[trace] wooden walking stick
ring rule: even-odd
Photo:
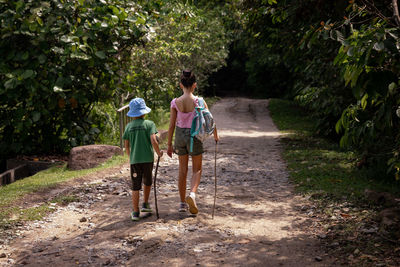
[[[154,194],[155,200],[156,214],[158,220],[159,218],[159,214],[158,209],[157,198],[156,181],[157,174],[159,165],[160,157],[158,156],[155,172],[154,177]]]
[[[214,201],[212,213],[212,219],[214,218],[214,214],[216,202],[217,185],[217,178],[216,167],[217,151],[217,141],[215,141],[215,162],[214,166],[215,182],[214,199]]]

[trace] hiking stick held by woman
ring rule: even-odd
[[[216,202],[217,186],[217,173],[216,169],[217,161],[217,145],[218,141],[216,139],[215,142],[215,146],[214,163],[214,172],[215,176],[214,191],[214,200],[212,212],[212,219],[214,219],[214,214]]]

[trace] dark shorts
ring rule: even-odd
[[[147,186],[151,186],[152,184],[152,178],[153,162],[149,162],[151,163],[143,163],[131,164],[131,175],[132,185],[131,189],[135,191],[137,191],[141,190],[142,186],[142,182],[143,180],[143,184]]]
[[[196,138],[194,138],[193,146],[193,150],[190,154],[190,128],[182,128],[176,127],[175,131],[174,152],[178,155],[186,155],[188,154],[194,156],[202,154],[204,151],[203,147],[203,143]]]

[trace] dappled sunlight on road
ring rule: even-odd
[[[285,135],[284,134],[278,131],[269,132],[253,131],[240,131],[226,130],[222,130],[220,133],[221,140],[222,139],[226,137],[241,137],[246,136],[246,138],[269,137],[279,137],[283,135]]]

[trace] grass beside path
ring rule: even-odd
[[[307,112],[297,106],[294,102],[280,99],[270,99],[269,109],[274,122],[282,132],[289,133],[282,140],[284,147],[284,157],[287,162],[291,178],[296,184],[299,191],[306,194],[315,195],[328,195],[333,199],[338,199],[361,200],[365,189],[372,189],[376,191],[383,191],[398,194],[398,189],[390,185],[381,183],[376,180],[369,179],[365,172],[358,170],[355,166],[357,159],[357,155],[353,152],[341,149],[337,143],[317,136],[313,134],[315,127],[313,120]]]
[[[8,225],[22,221],[33,220],[39,220],[51,210],[51,209],[47,203],[35,207],[27,208],[16,206],[16,203],[26,195],[32,193],[49,188],[51,188],[66,181],[82,177],[86,175],[112,167],[120,165],[129,161],[126,156],[114,156],[113,158],[97,167],[89,169],[73,171],[66,168],[66,165],[60,166],[56,166],[38,173],[34,175],[5,186],[0,187],[0,229]],[[66,202],[64,198],[60,200]]]
[[[321,244],[325,249],[327,253],[336,259],[339,265],[348,266],[399,266],[400,259],[399,252],[399,233],[396,227],[391,228],[382,223],[390,217],[383,217],[381,211],[388,207],[377,204],[372,198],[364,196],[365,189],[369,189],[375,192],[388,192],[395,196],[399,196],[399,186],[394,184],[385,184],[376,179],[370,179],[371,173],[356,168],[357,154],[341,149],[336,143],[313,134],[315,128],[313,120],[310,115],[290,101],[271,98],[269,106],[270,113],[275,123],[281,131],[287,133],[282,139],[283,149],[283,156],[287,163],[290,177],[299,192],[310,198],[310,203],[301,208],[301,212],[305,213],[313,223],[313,228],[321,240]]]

